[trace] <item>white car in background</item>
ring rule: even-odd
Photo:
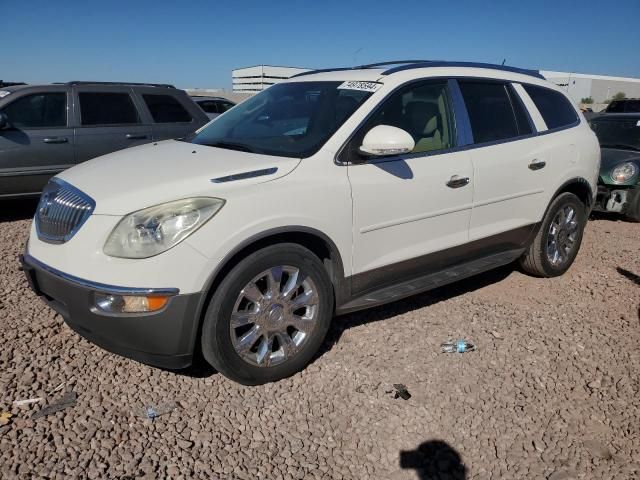
[[[42,194],[22,263],[33,288],[80,334],[111,351],[154,365],[176,369],[189,365],[197,347],[219,372],[245,385],[279,380],[300,370],[316,355],[334,316],[399,299],[518,260],[529,273],[547,278],[563,274],[577,255],[596,189],[600,152],[595,135],[564,93],[534,71],[483,64],[423,61],[381,64],[304,73],[268,88],[186,139],[159,142],[117,152],[72,168],[55,177]]]

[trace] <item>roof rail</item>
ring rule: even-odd
[[[337,71],[342,71],[373,68],[391,65],[397,65],[429,62],[429,60],[396,60],[394,61],[388,61],[376,63],[362,65],[350,67],[340,67],[323,69],[311,70],[304,72],[299,73],[289,78],[291,78],[318,73],[332,72]]]
[[[418,68],[449,67],[456,67],[479,68],[506,71],[531,76],[542,79],[546,78],[541,75],[539,71],[503,65],[492,64],[486,63],[466,62],[440,61],[426,61],[428,62],[416,63],[395,67],[387,70],[382,73],[384,75],[389,75],[401,71]]]
[[[77,85],[125,85],[146,86],[166,88],[176,88],[175,86],[170,84],[148,83],[124,82],[116,82],[94,81],[70,81],[65,83],[70,86]]]
[[[507,71],[535,77],[541,79],[545,79],[538,70],[533,70],[501,65],[485,63],[445,61],[435,60],[397,60],[392,61],[369,64],[351,67],[343,67],[313,70],[297,74],[289,78],[293,78],[318,73],[342,71],[361,69],[366,69],[391,65],[398,65],[382,72],[382,75],[389,75],[400,71],[418,68],[439,67],[461,67],[491,69],[496,70]]]

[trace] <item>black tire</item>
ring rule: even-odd
[[[578,253],[583,236],[583,232],[587,222],[586,207],[575,194],[565,192],[556,197],[549,206],[541,225],[534,239],[520,259],[520,264],[523,270],[532,275],[540,277],[553,277],[562,275],[569,269]],[[559,213],[564,207],[573,207],[577,224],[576,236],[571,249],[562,263],[553,265],[547,254],[547,242],[549,241],[551,224]]]
[[[630,198],[626,213],[626,218],[630,221],[636,223],[640,223],[640,184],[634,188],[636,189],[630,191]]]
[[[310,362],[320,347],[327,333],[333,314],[333,291],[331,283],[322,262],[309,250],[297,244],[277,244],[260,250],[250,255],[238,263],[225,277],[216,290],[207,309],[203,323],[201,340],[202,352],[205,358],[218,372],[235,381],[245,385],[257,385],[275,381],[288,377],[301,370]],[[248,362],[235,350],[231,336],[231,317],[240,292],[258,275],[267,270],[280,265],[293,266],[312,280],[315,285],[318,297],[315,324],[312,331],[296,353],[277,365],[261,367]]]

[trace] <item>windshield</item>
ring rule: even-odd
[[[636,118],[611,118],[601,117],[603,118],[593,119],[590,123],[591,127],[596,134],[602,147],[619,148],[623,148],[635,150],[640,150],[640,117]]]
[[[363,102],[370,96],[371,92],[341,88],[342,82],[297,82],[277,84],[236,106],[197,133],[185,140],[198,144],[271,155],[304,158],[313,155]]]

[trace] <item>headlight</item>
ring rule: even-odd
[[[161,253],[176,245],[199,228],[219,211],[225,203],[223,199],[201,197],[175,201],[147,208],[127,215],[119,222],[109,236],[104,246],[104,253],[110,256],[125,258],[147,258]]]
[[[617,183],[623,183],[627,181],[633,177],[638,173],[638,167],[634,163],[629,162],[622,164],[613,169],[611,176],[612,180]]]

